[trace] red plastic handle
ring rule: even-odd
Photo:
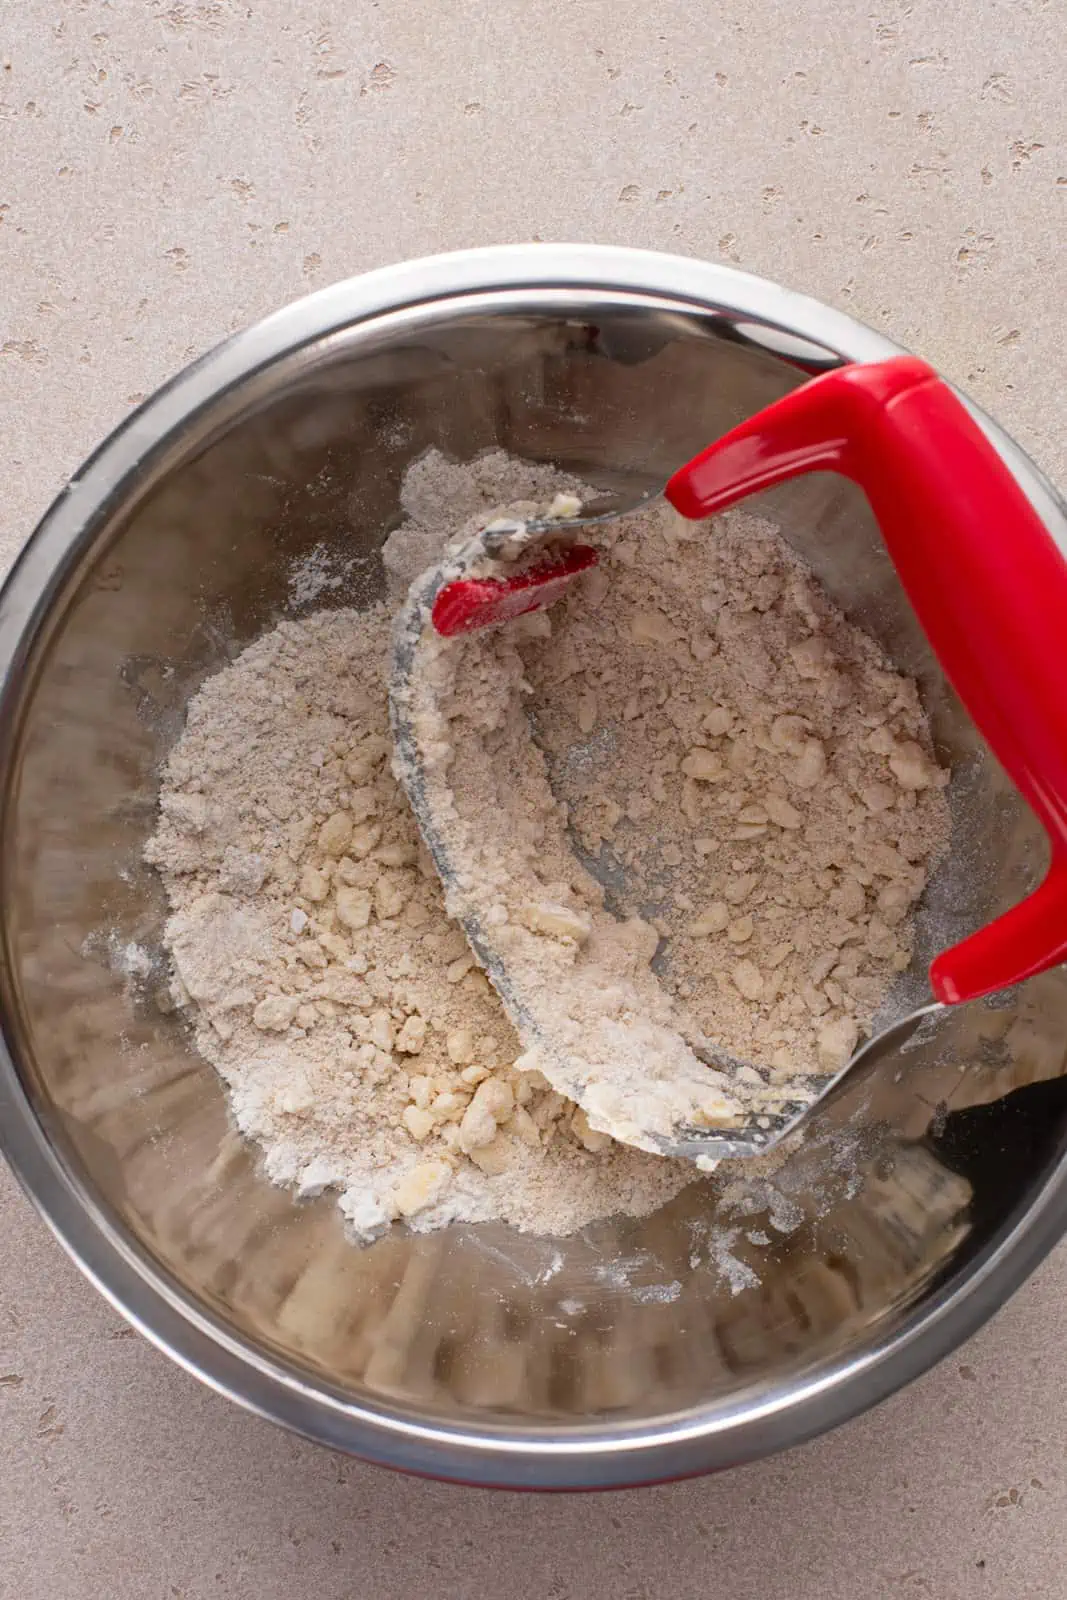
[[[1018,982],[1067,960],[1067,560],[1002,459],[946,384],[924,362],[906,357],[845,367],[815,378],[731,431],[674,475],[666,496],[682,515],[698,519],[803,472],[832,469],[856,481],[868,497],[901,582],[938,658],[980,731],[1047,831],[1052,853],[1050,869],[1038,889],[999,918],[936,958],[929,972],[935,998],[956,1004]]]
[[[432,606],[431,619],[437,634],[450,637],[506,622],[553,604],[560,598],[574,579],[597,562],[599,554],[593,547],[577,544],[510,579],[458,579],[440,589]]]

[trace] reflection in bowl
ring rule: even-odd
[[[558,1241],[482,1224],[416,1237],[399,1228],[366,1250],[349,1244],[330,1196],[302,1203],[268,1182],[230,1121],[221,1084],[166,1001],[162,887],[141,856],[154,823],[159,770],[197,685],[267,627],[318,606],[364,605],[381,592],[380,544],[398,519],[398,485],[408,463],[431,445],[460,460],[497,446],[604,484],[655,482],[717,434],[802,381],[812,363],[883,357],[893,348],[844,317],[726,270],[632,252],[547,247],[482,252],[389,270],[320,294],[230,342],[163,390],[102,449],[51,511],[10,579],[4,598],[4,1032],[0,1140],[27,1187],[85,1269],[152,1338],[240,1402],[335,1446],[418,1471],[514,1485],[623,1484],[729,1464],[812,1435],[888,1393],[968,1334],[1037,1262],[1062,1231],[1065,979],[1060,971],[950,1017],[889,1073],[828,1110],[811,1138],[766,1178],[702,1177],[653,1217],[610,1220]],[[941,755],[952,762],[953,849],[921,908],[916,965],[892,1000],[902,1010],[921,992],[930,954],[1019,897],[1042,869],[1045,844],[945,685],[902,596],[862,497],[841,479],[806,478],[761,502],[839,605],[920,681]],[[995,440],[1055,532],[1062,515],[1029,463],[994,429]],[[325,562],[333,585],[313,593]]]

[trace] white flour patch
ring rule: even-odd
[[[632,1291],[632,1296],[635,1301],[641,1304],[667,1304],[672,1303],[680,1297],[682,1292],[682,1284],[676,1280],[666,1284],[637,1286]]]
[[[305,555],[292,563],[289,570],[288,595],[290,606],[296,611],[305,611],[324,595],[341,589],[359,567],[366,564],[364,558],[341,554],[337,546],[320,543]]]
[[[709,1263],[725,1280],[734,1296],[749,1288],[757,1287],[760,1281],[758,1273],[747,1263],[733,1253],[732,1248],[740,1234],[740,1229],[713,1228],[708,1234]]]

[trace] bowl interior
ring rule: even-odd
[[[457,1226],[427,1237],[396,1230],[367,1250],[349,1245],[331,1199],[299,1203],[261,1176],[256,1150],[234,1131],[216,1073],[194,1053],[180,1017],[165,1010],[164,894],[140,853],[154,825],[159,770],[198,683],[276,621],[323,607],[364,604],[381,593],[380,543],[399,519],[398,487],[407,464],[431,444],[462,460],[492,446],[566,466],[602,484],[655,482],[723,430],[805,379],[808,369],[718,319],[621,294],[584,313],[543,293],[522,310],[461,303],[350,330],[277,366],[189,421],[159,449],[148,489],[130,483],[58,575],[8,715],[14,746],[4,799],[5,1025],[8,1044],[45,1133],[107,1225],[175,1297],[276,1372],[356,1405],[488,1431],[517,1424],[558,1437],[592,1425],[632,1427],[755,1404],[873,1351],[1009,1226],[1060,1156],[1066,1110],[1058,1096],[1033,1111],[1026,1088],[1061,1074],[1067,989],[1059,973],[952,1017],[879,1082],[828,1113],[811,1143],[765,1186],[752,1184],[723,1211],[723,1189],[737,1172],[697,1181],[654,1217],[604,1222],[566,1240],[532,1238],[499,1226]],[[761,503],[848,613],[879,638],[896,664],[919,675],[941,749],[956,761],[952,857],[926,896],[916,968],[892,1003],[921,998],[929,955],[1020,895],[1043,865],[1042,838],[948,690],[902,597],[862,495],[841,480],[819,475]],[[132,971],[123,953],[132,943],[151,953],[151,971]]]

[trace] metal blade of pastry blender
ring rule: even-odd
[[[710,1166],[723,1159],[760,1158],[789,1136],[802,1132],[817,1116],[821,1119],[837,1103],[856,1098],[866,1083],[875,1089],[880,1076],[899,1072],[901,1055],[915,1036],[934,1026],[946,1008],[934,1000],[873,1035],[835,1076],[820,1080],[799,1096],[766,1084],[765,1099],[751,1105],[746,1116],[722,1126],[678,1126],[674,1139],[654,1139],[662,1155]],[[441,822],[430,805],[425,756],[408,692],[423,626],[441,589],[458,578],[455,563],[427,575],[398,618],[389,690],[391,724],[398,758],[397,765],[421,833],[446,891],[463,867],[453,859]],[[528,1042],[545,1042],[537,1018],[521,999],[487,921],[469,909],[459,919],[472,950],[501,999],[520,1036]],[[719,1071],[758,1070],[690,1038],[688,1042],[694,1054]]]
[[[1053,848],[1051,867],[1036,891],[957,945],[939,953],[929,972],[936,1001],[872,1041],[828,1089],[840,1093],[858,1072],[876,1073],[902,1033],[915,1032],[944,1005],[956,1007],[1062,964],[1067,946],[1067,853],[1063,848],[1067,785],[1064,751],[1062,616],[1067,590],[1062,553],[1000,455],[932,369],[904,356],[825,373],[733,429],[672,477],[664,491],[674,507],[693,520],[726,508],[751,493],[825,466],[855,478],[866,492],[907,595],[947,676],[1048,835]],[[537,607],[528,576],[497,585],[459,581],[450,600],[454,632],[488,626]],[[756,1116],[755,1141],[764,1148],[801,1124],[806,1114],[800,1106],[794,1121],[780,1106]],[[559,573],[539,578],[547,605],[560,593]],[[721,1153],[742,1154],[734,1127],[722,1130]],[[605,521],[624,508],[618,501],[591,514]],[[999,651],[973,645],[989,635],[1002,643]],[[987,621],[977,635],[969,624],[978,613]],[[932,543],[925,532],[931,524],[940,530]],[[549,518],[569,515],[554,505]],[[699,1147],[711,1149],[701,1128]]]
[[[642,510],[664,496],[665,484],[659,483],[637,493],[632,487],[616,491],[606,490],[581,502],[580,510],[572,515],[549,515],[524,522],[527,534],[551,534],[607,523]]]
[[[561,534],[559,520],[543,523],[531,539],[533,524],[496,524],[448,555],[441,565],[416,580],[397,618],[389,688],[390,717],[395,747],[394,768],[404,787],[448,898],[450,889],[477,881],[477,873],[454,857],[454,846],[430,798],[434,788],[428,777],[432,756],[423,745],[425,723],[415,713],[414,680],[426,636],[486,626],[489,613],[495,623],[506,619],[493,599],[479,602],[477,591],[486,584],[484,568],[508,543],[518,543],[526,556],[544,547],[547,535]],[[747,1067],[744,1111],[725,1114],[721,1125],[678,1125],[678,1138],[648,1134],[648,1145],[667,1155],[714,1162],[724,1157],[759,1156],[800,1125],[819,1094],[809,1081],[775,1085],[755,1068],[734,1059],[705,1039],[682,1034],[693,1055],[709,1067],[733,1079]],[[517,987],[489,920],[464,895],[459,919],[473,951],[525,1043],[552,1051],[542,1024]],[[438,604],[451,588],[463,591],[471,605],[488,605],[476,616],[467,608],[455,629],[434,626],[433,618],[442,619]],[[526,576],[489,580],[501,595],[524,606],[527,595],[547,593],[550,584],[540,577],[526,590],[520,586],[530,578]],[[561,584],[583,568],[568,569],[566,549],[555,566],[542,569],[562,574]],[[502,564],[500,571],[516,571]],[[473,570],[483,575],[471,580]]]
[[[662,1153],[703,1162],[763,1156],[789,1136],[801,1133],[818,1118],[820,1124],[832,1107],[854,1101],[853,1115],[863,1109],[857,1098],[866,1084],[873,1094],[881,1080],[900,1072],[901,1056],[935,1030],[949,1008],[933,1000],[876,1033],[858,1048],[848,1063],[833,1077],[820,1081],[817,1098],[792,1111],[788,1109],[759,1117],[756,1127],[718,1130],[697,1128],[679,1130],[678,1140]]]

